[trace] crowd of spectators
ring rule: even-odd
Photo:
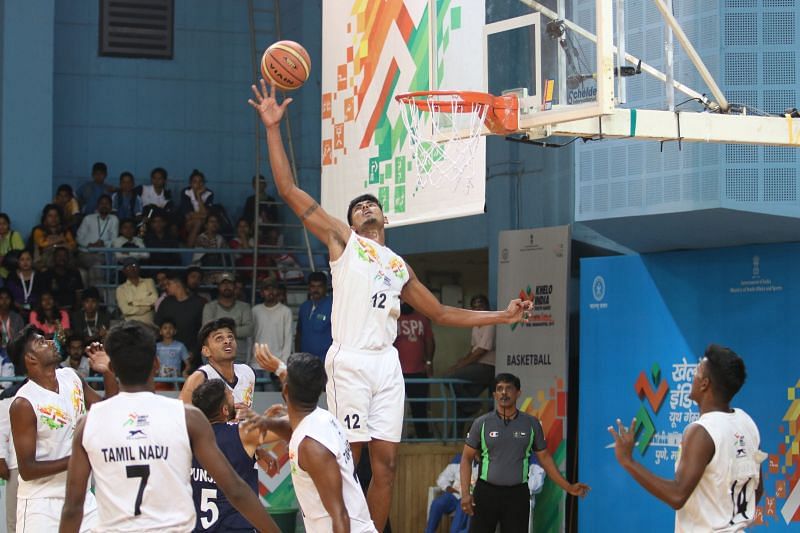
[[[282,283],[302,280],[296,260],[279,249],[284,240],[278,222],[277,202],[267,194],[264,176],[252,179],[254,193],[239,207],[243,217],[233,224],[225,207],[217,203],[202,171],[192,170],[187,186],[172,194],[167,170],[159,167],[151,170],[149,184],[138,184],[132,172],[121,172],[117,183],[110,183],[107,164],[100,162],[93,164],[91,178],[76,189],[67,184],[58,185],[53,201],[42,208],[39,222],[29,234],[23,234],[6,213],[0,213],[0,364],[0,375],[14,375],[4,350],[10,338],[29,322],[38,326],[48,337],[57,341],[65,363],[87,376],[90,370],[83,354],[88,343],[101,340],[114,321],[137,320],[156,328],[162,337],[158,353],[163,354],[162,376],[178,377],[201,363],[195,337],[203,319],[232,315],[239,327],[241,361],[249,361],[255,326],[247,288],[255,283],[260,290],[268,284],[275,288],[275,297],[286,299]],[[276,248],[258,254],[258,267],[253,277],[253,254],[233,251],[252,251],[257,245]],[[254,231],[256,203],[259,207],[259,232]],[[291,344],[292,329],[283,344]]]

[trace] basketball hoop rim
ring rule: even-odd
[[[431,103],[437,104],[437,110],[449,113],[469,113],[478,108],[486,107],[491,108],[511,108],[516,109],[516,97],[512,103],[508,97],[498,97],[486,92],[454,90],[434,90],[430,91],[417,91],[396,95],[395,99],[398,103],[415,106],[425,112],[431,112]],[[445,101],[440,98],[454,96],[459,98],[460,102]]]

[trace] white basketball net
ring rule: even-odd
[[[447,95],[438,94],[423,96],[401,102],[401,116],[408,132],[413,163],[417,173],[417,188],[450,186],[455,190],[462,184],[468,191],[473,185],[474,171],[472,164],[475,153],[480,141],[485,119],[490,106],[466,102],[457,94]],[[413,102],[427,102],[427,110],[418,106]]]

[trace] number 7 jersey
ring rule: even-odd
[[[94,405],[87,415],[82,442],[88,456],[94,476],[99,518],[97,531],[133,532],[156,531],[163,533],[192,531],[195,524],[195,512],[190,481],[192,454],[186,423],[184,404],[179,400],[158,396],[151,392],[128,393],[121,392],[116,396]]]
[[[400,314],[400,292],[409,279],[410,274],[404,260],[390,249],[374,241],[352,232],[341,256],[330,263],[333,289],[332,330],[333,341],[345,347],[358,350],[379,351],[391,347],[397,335],[397,319]]]

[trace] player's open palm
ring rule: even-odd
[[[619,419],[617,419],[617,431],[611,426],[607,427],[615,442],[615,455],[619,463],[624,465],[628,461],[632,460],[632,451],[635,444],[636,423],[636,419],[634,418],[629,428],[625,427]]]
[[[287,106],[292,102],[292,98],[285,98],[282,103],[278,104],[275,94],[276,89],[274,85],[268,87],[264,79],[260,79],[260,89],[255,85],[250,86],[255,96],[247,101],[258,113],[265,127],[269,128],[279,123],[284,115]]]
[[[269,372],[275,372],[279,367],[281,361],[271,352],[267,343],[254,343],[254,354],[257,362],[261,368]]]

